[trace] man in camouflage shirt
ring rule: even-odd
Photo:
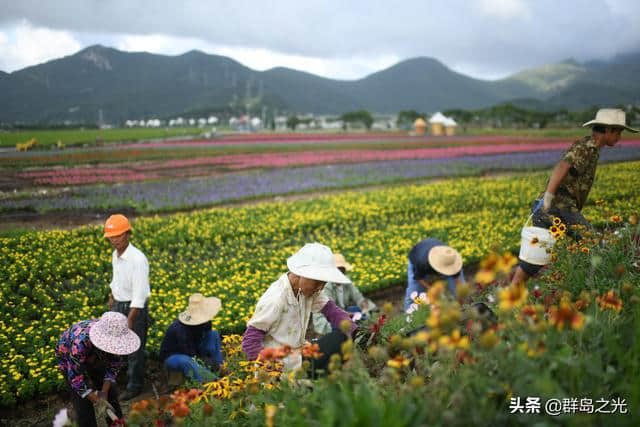
[[[591,226],[581,213],[595,178],[595,174],[601,148],[605,146],[613,147],[620,139],[622,130],[637,131],[627,126],[624,111],[617,109],[600,109],[597,113],[595,119],[588,122],[582,126],[592,126],[592,135],[583,138],[573,143],[564,155],[563,159],[555,166],[547,183],[546,188],[532,204],[532,221],[534,226],[545,228],[550,228],[552,216],[559,217],[567,227],[567,233],[579,241],[580,236],[572,230],[571,226],[576,225]],[[520,259],[519,265],[512,280],[512,284],[523,283],[538,272],[544,266],[532,264]]]

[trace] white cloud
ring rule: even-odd
[[[11,72],[32,65],[44,62],[77,52],[83,47],[69,32],[52,30],[41,27],[34,27],[28,21],[24,20],[16,25],[0,33],[0,70]]]
[[[286,67],[326,77],[340,79],[357,79],[371,73],[390,66],[402,59],[395,55],[366,56],[343,58],[324,58],[283,53],[263,48],[253,48],[218,45],[194,38],[168,36],[160,34],[153,34],[149,35],[127,35],[116,37],[116,48],[123,51],[136,52],[142,51],[170,55],[176,55],[195,49],[211,54],[221,55],[230,57],[250,68],[261,71],[276,67]]]
[[[504,20],[509,20],[517,18],[529,18],[531,15],[531,11],[525,0],[479,0],[473,4],[475,4],[480,12],[486,16],[498,18]]]

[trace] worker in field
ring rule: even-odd
[[[365,298],[355,285],[352,282],[343,284],[331,282],[327,282],[321,292],[329,299],[335,302],[337,306],[349,313],[353,320],[358,320],[366,317],[371,311],[376,310],[376,305],[369,299]],[[314,313],[312,316],[314,332],[320,335],[324,335],[332,332],[332,326],[327,320],[325,316],[320,313]],[[336,266],[343,274],[354,269],[352,265],[348,263],[342,254],[336,253],[334,256]]]
[[[457,285],[465,282],[464,275],[462,270],[463,262],[462,258],[458,251],[448,246],[443,242],[435,238],[427,238],[413,246],[408,255],[407,285],[404,302],[404,311],[409,310],[415,296],[424,292],[435,282],[441,280],[447,281],[449,290],[455,297]]]
[[[542,228],[549,228],[552,224],[553,217],[558,217],[567,228],[567,233],[578,240],[580,236],[571,227],[579,224],[589,229],[590,225],[581,213],[595,178],[596,169],[601,149],[606,146],[613,147],[620,140],[622,131],[639,132],[626,125],[626,119],[624,110],[607,108],[598,110],[594,119],[583,124],[583,127],[591,127],[591,135],[574,142],[554,168],[544,190],[532,204],[532,221],[534,226]],[[521,259],[512,279],[512,284],[524,283],[532,276],[536,275],[543,265],[532,264]]]
[[[127,388],[122,398],[126,400],[132,399],[142,392],[144,384],[145,362],[145,346],[150,318],[148,312],[148,298],[150,294],[149,275],[149,266],[146,256],[129,241],[131,236],[131,226],[127,218],[120,214],[110,215],[104,226],[104,237],[108,239],[114,249],[112,256],[113,276],[110,284],[109,309],[127,315],[128,326],[139,336],[141,343],[139,350],[128,357],[128,381]]]
[[[268,288],[258,301],[253,315],[249,321],[242,342],[242,349],[249,360],[255,360],[263,349],[289,346],[294,351],[283,359],[283,371],[290,371],[302,367],[302,349],[306,343],[305,338],[311,314],[320,313],[337,329],[323,338],[319,343],[323,358],[321,364],[327,363],[331,353],[339,351],[341,343],[347,339],[344,333],[339,329],[343,323],[350,325],[348,332],[353,333],[357,327],[348,314],[321,292],[326,282],[345,284],[351,281],[337,268],[332,251],[326,246],[315,242],[304,246],[287,260],[288,272],[284,274]]]
[[[128,326],[127,318],[119,312],[105,312],[101,318],[81,321],[73,325],[64,332],[59,339],[55,350],[58,366],[72,391],[71,396],[77,422],[80,427],[97,426],[97,419],[105,418],[108,426],[112,424],[112,417],[122,418],[123,414],[118,399],[116,380],[119,369],[125,364],[123,357],[135,352],[140,346],[140,339]]]
[[[163,339],[160,349],[160,358],[167,370],[180,372],[187,378],[200,382],[210,381],[216,378],[224,359],[220,334],[216,330],[212,330],[212,325],[211,321],[221,309],[221,300],[215,297],[205,297],[198,292],[189,297],[188,306],[168,328]]]

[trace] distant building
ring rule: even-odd
[[[419,117],[414,121],[413,126],[414,126],[416,135],[420,136],[424,135],[426,130],[427,124],[423,118]]]
[[[445,134],[445,123],[448,118],[439,112],[434,113],[429,120],[431,131],[431,135],[436,136],[440,136]]]
[[[445,135],[450,136],[456,135],[455,134],[457,124],[453,118],[447,117],[444,123],[445,133]]]

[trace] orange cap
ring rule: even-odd
[[[104,237],[112,237],[117,236],[131,229],[130,224],[128,220],[124,215],[118,214],[114,214],[109,217],[106,222],[104,228]]]

